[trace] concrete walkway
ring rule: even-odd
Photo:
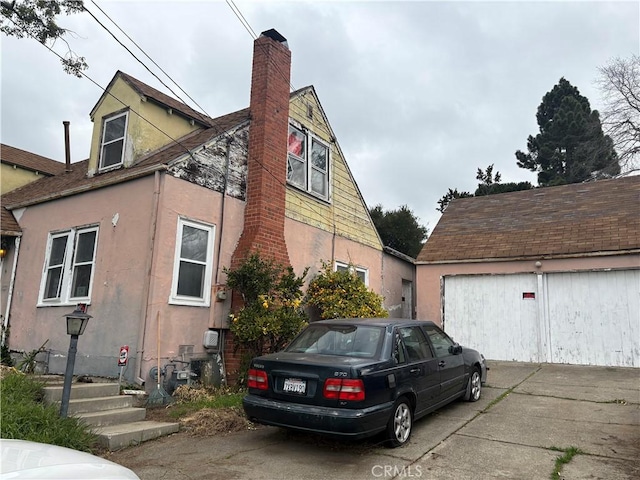
[[[348,443],[267,427],[252,431],[212,437],[191,437],[181,433],[111,454],[108,458],[134,470],[142,480],[249,479],[406,479],[474,479],[497,478],[524,479],[549,479],[556,468],[556,460],[563,456],[567,459],[558,478],[569,480],[586,479],[640,479],[640,369],[490,362],[490,372],[481,400],[476,403],[457,402],[416,422],[411,442],[400,449],[387,449],[371,441]]]

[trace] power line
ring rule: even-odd
[[[192,151],[180,142],[179,140],[175,139],[170,135],[138,112],[134,110],[127,104],[100,85],[100,84],[83,72],[80,72],[82,76],[86,78],[100,89],[112,97],[124,106],[129,107],[130,110],[140,118],[167,137],[170,141],[178,145],[197,163],[206,169],[208,166],[200,164],[193,155]],[[161,80],[139,59],[125,46],[119,40],[119,39],[90,12],[86,10],[111,36],[155,77],[176,96],[178,97],[183,104],[186,103]],[[287,182],[282,182],[277,176],[264,166],[260,160],[254,158],[257,164],[270,175],[280,184],[286,188],[289,186]],[[234,140],[227,131],[220,131],[216,125],[211,125],[209,128],[213,130],[213,134],[217,136],[221,135],[229,139]],[[294,188],[287,189],[296,197],[304,200],[308,200],[308,193],[303,194]],[[324,218],[327,216],[327,212],[319,209],[312,203],[308,203],[308,207],[318,213]],[[64,58],[47,45],[43,44],[48,50],[61,59]],[[248,147],[241,144],[237,146],[248,156]],[[273,64],[277,72],[285,78],[284,74],[274,62]],[[333,135],[325,128],[324,130],[333,138]],[[331,204],[335,210],[336,205]],[[214,120],[213,119],[207,114],[210,120]],[[273,59],[269,58],[269,61],[273,62]],[[184,91],[179,85],[177,87]],[[335,217],[333,221],[335,228]],[[151,58],[150,60],[157,65]],[[30,35],[25,31],[28,37]],[[297,106],[293,105],[294,109]],[[118,27],[121,31],[123,30]],[[214,137],[212,136],[210,140]],[[208,139],[205,143],[209,141]]]
[[[126,46],[97,18],[94,14],[85,7],[83,7],[86,12],[106,31],[136,60],[163,85],[172,93],[184,104],[186,105],[186,102],[170,87],[161,79],[142,61]]]
[[[258,38],[257,34],[255,32],[240,10],[235,4],[233,0],[226,0],[227,5],[228,5],[239,20],[254,40]]]
[[[117,27],[119,31],[141,51],[156,67],[194,103],[200,110],[202,112],[209,116],[210,116],[197,102],[161,67],[146,53],[144,49],[133,40],[111,17],[93,0],[90,0],[93,4],[111,23]]]

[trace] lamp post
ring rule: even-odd
[[[93,317],[86,313],[86,304],[78,304],[74,311],[65,315],[67,327],[67,334],[71,336],[66,367],[60,412],[60,417],[67,417],[67,414],[76,354],[77,350],[78,337],[83,334],[89,319]]]

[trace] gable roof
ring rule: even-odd
[[[640,175],[621,178],[576,184],[453,200],[447,208],[417,258],[417,263],[440,263],[491,260],[512,260],[533,258],[557,258],[595,254],[616,254],[640,251]]]
[[[112,86],[119,77],[132,87],[138,94],[147,99],[151,100],[165,108],[169,108],[181,114],[187,118],[196,121],[203,126],[211,126],[211,118],[193,109],[187,105],[169,96],[129,75],[119,70],[118,70],[112,79],[102,95],[90,112],[90,117],[93,118],[95,111],[102,101],[109,93]]]
[[[22,168],[47,175],[54,175],[61,173],[65,170],[65,164],[43,156],[4,144],[0,144],[0,160],[4,163],[17,166]]]
[[[247,108],[215,118],[200,114],[184,104],[160,92],[129,75],[118,70],[106,91],[120,77],[127,82],[142,95],[193,118],[198,116],[206,127],[190,133],[142,157],[133,166],[113,170],[88,177],[88,160],[72,163],[72,172],[65,172],[65,165],[61,163],[62,169],[56,176],[42,178],[2,195],[1,202],[3,206],[10,210],[57,199],[127,181],[151,174],[158,170],[163,170],[174,161],[191,153],[191,151],[224,134],[228,131],[250,120],[250,112]],[[313,92],[313,86],[307,86],[290,93],[290,99],[309,91]],[[107,93],[104,93],[94,107],[92,113],[100,103]]]

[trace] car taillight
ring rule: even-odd
[[[249,369],[248,374],[247,384],[248,388],[254,388],[262,390],[268,390],[268,382],[267,373],[262,370],[253,369]]]
[[[324,398],[352,401],[361,401],[365,399],[365,391],[363,381],[360,379],[350,379],[330,378],[325,381],[323,392]]]

